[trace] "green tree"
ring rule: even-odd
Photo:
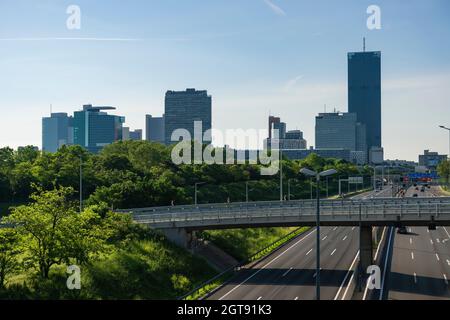
[[[438,173],[448,184],[450,181],[450,161],[448,160],[444,161],[442,161],[438,166],[437,171],[438,169]]]
[[[71,247],[71,243],[73,236],[68,230],[73,230],[69,224],[72,224],[77,213],[73,204],[69,201],[74,192],[72,188],[61,188],[50,191],[44,191],[40,190],[29,198],[34,202],[26,206],[20,206],[13,209],[11,215],[5,218],[6,222],[16,225],[16,229],[28,254],[28,259],[39,269],[39,275],[43,278],[48,278],[50,269],[53,265],[61,263],[67,256],[67,249]]]
[[[4,288],[6,279],[6,277],[12,273],[17,269],[19,264],[17,258],[20,253],[18,237],[17,233],[14,229],[10,228],[2,228],[0,231],[0,289]]]

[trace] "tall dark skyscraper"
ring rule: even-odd
[[[185,91],[167,91],[165,99],[165,113],[164,120],[165,140],[167,145],[174,143],[171,139],[173,132],[178,129],[186,129],[191,134],[191,139],[195,140],[194,131],[194,123],[198,121],[202,121],[202,130],[203,136],[212,127],[212,99],[205,90],[198,91],[194,89],[188,89]],[[204,143],[211,143],[211,136],[209,133],[203,140]]]
[[[354,52],[348,54],[348,101],[349,113],[356,113],[358,122],[366,125],[366,138],[368,151],[373,147],[382,147],[381,118],[381,52],[376,52]]]

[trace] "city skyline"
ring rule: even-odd
[[[314,145],[314,117],[326,109],[347,112],[347,52],[362,51],[362,38],[367,36],[367,50],[383,52],[382,81],[383,143],[386,159],[417,160],[418,154],[427,149],[448,154],[447,136],[437,128],[448,113],[450,94],[446,89],[450,84],[449,44],[442,40],[449,36],[448,22],[443,12],[450,7],[447,1],[412,1],[407,6],[398,2],[379,1],[383,19],[381,30],[369,31],[366,26],[368,1],[354,2],[337,15],[328,14],[338,5],[330,1],[307,2],[273,1],[275,8],[262,1],[203,4],[199,1],[186,1],[170,11],[171,3],[154,2],[152,6],[141,0],[127,7],[116,2],[99,2],[78,1],[83,17],[80,31],[65,30],[66,3],[19,1],[0,4],[6,18],[0,22],[0,40],[5,49],[0,55],[5,72],[0,77],[0,84],[5,90],[0,102],[4,109],[0,146],[40,145],[40,119],[48,115],[51,103],[55,112],[70,112],[82,104],[113,105],[127,118],[126,126],[145,129],[145,114],[162,115],[164,107],[164,91],[191,88],[206,89],[213,97],[213,127],[218,129],[249,128],[264,129],[268,115],[274,114],[288,120],[292,129],[301,129],[310,145]],[[62,40],[76,37],[108,38],[112,41]],[[314,20],[307,15],[315,12]],[[18,123],[23,129],[17,133]],[[129,15],[120,14],[125,9]],[[429,19],[418,19],[422,15]]]

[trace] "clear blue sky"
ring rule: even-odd
[[[290,129],[302,129],[309,145],[314,145],[314,116],[325,109],[323,105],[347,112],[347,77],[346,52],[362,50],[362,38],[367,36],[367,50],[382,50],[383,94],[383,142],[387,158],[416,160],[419,153],[429,148],[442,153],[448,153],[448,136],[436,126],[450,124],[450,0],[370,0],[138,0],[123,1],[119,0],[0,0],[0,97],[1,119],[0,146],[41,145],[41,117],[48,115],[50,103],[55,111],[73,112],[86,103],[117,106],[117,114],[126,116],[130,128],[144,128],[145,114],[162,115],[165,90],[182,90],[188,87],[207,89],[213,97],[213,126],[220,129],[247,128],[266,129],[268,113],[281,116]],[[366,28],[367,8],[372,3],[381,7],[382,29],[371,31]],[[68,30],[66,8],[72,4],[79,5],[82,13],[80,30]],[[60,38],[88,38],[97,40],[65,40]]]

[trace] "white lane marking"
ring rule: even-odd
[[[293,268],[291,267],[290,269],[285,272],[282,276],[283,277],[284,277],[291,271],[292,271]]]
[[[326,236],[321,240],[324,241],[326,240],[328,236]]]
[[[218,300],[222,300],[241,286],[245,283],[247,282],[266,268],[281,257],[282,256],[296,246],[301,242],[306,239],[312,234],[317,231],[315,230],[312,231],[305,236],[303,237],[280,254],[265,265],[259,269],[250,276],[247,278],[242,282],[236,286],[223,296]]]
[[[411,252],[411,257],[413,261],[414,259],[414,254],[415,253]]]
[[[436,240],[437,243],[440,243],[440,239],[438,237]]]
[[[337,250],[338,249],[334,249],[332,253],[331,252],[331,256],[333,256]]]
[[[440,261],[439,255],[436,253],[437,262],[438,261]]]
[[[347,235],[341,240],[344,241],[347,239]]]
[[[428,234],[430,232],[428,228],[427,231]]]
[[[434,243],[432,239],[430,239],[430,242],[433,246]]]
[[[382,241],[381,240],[378,246],[377,250],[374,257],[374,261],[376,261],[380,250]],[[381,239],[384,239],[384,236],[386,231],[386,227],[384,227],[383,230],[381,237]]]
[[[450,267],[450,260],[446,260],[447,263]]]
[[[393,232],[393,228],[391,228],[391,231],[388,243],[388,248],[386,256],[385,263],[383,271],[383,276],[381,285],[381,289],[380,293],[379,300],[382,300],[384,291],[384,287],[387,270],[387,265],[388,263],[391,246],[392,236]]]
[[[447,235],[450,240],[450,235],[446,228],[444,226],[443,228]]]
[[[418,274],[414,273],[414,281],[417,285],[417,275]]]
[[[306,254],[307,257],[313,250],[314,249],[310,249]]]
[[[256,300],[259,301],[263,298],[261,297],[260,297]]]
[[[354,231],[356,227],[352,227],[352,231]]]
[[[412,238],[410,238],[410,243],[412,246]]]
[[[443,274],[446,285],[448,285],[448,280],[446,274]]]
[[[336,227],[332,230],[335,231],[337,230],[337,227]]]
[[[359,251],[358,251],[348,271],[347,271],[346,275],[343,280],[335,297],[334,300],[337,300],[341,291],[342,290],[345,283],[349,275],[355,264],[356,263],[359,256]],[[342,300],[345,299],[346,294],[347,290],[346,290],[342,299]],[[353,273],[352,276],[353,278]],[[347,288],[348,290],[348,287]]]
[[[295,301],[299,300],[299,297],[297,297],[293,300]]]

